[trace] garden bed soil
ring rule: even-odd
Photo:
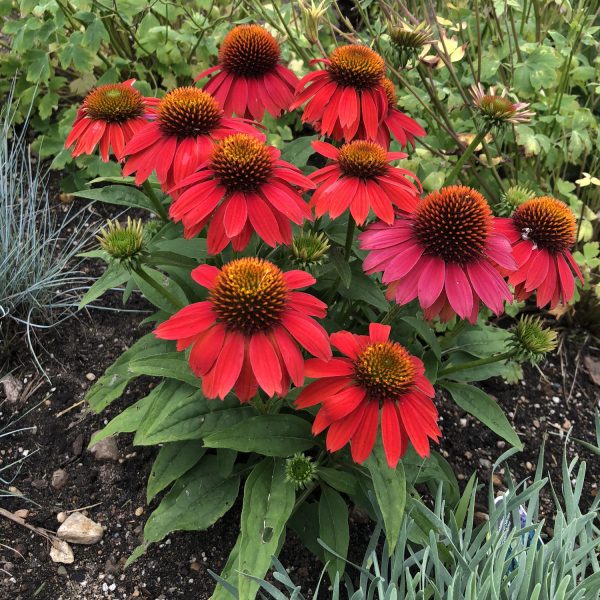
[[[145,486],[156,448],[132,446],[132,435],[118,437],[118,461],[99,461],[86,449],[91,436],[125,407],[144,395],[155,382],[143,377],[130,385],[123,397],[99,416],[89,411],[81,401],[87,389],[120,354],[147,330],[139,327],[143,313],[95,310],[79,315],[41,340],[45,350],[40,356],[53,385],[46,384],[24,356],[17,376],[27,384],[40,379],[41,385],[31,396],[12,405],[0,397],[0,423],[33,409],[18,424],[33,429],[5,439],[0,447],[0,467],[27,454],[21,471],[12,483],[24,497],[2,499],[1,505],[8,510],[29,509],[28,524],[56,532],[58,512],[85,509],[89,517],[106,527],[102,541],[91,546],[73,545],[75,563],[66,566],[53,563],[49,557],[49,543],[41,536],[0,516],[0,598],[66,600],[130,599],[167,600],[181,598],[208,599],[215,585],[207,570],[220,571],[238,534],[240,503],[206,532],[177,532],[152,547],[126,571],[122,564],[141,541],[143,524],[157,501],[147,508],[145,501]],[[541,370],[526,365],[523,381],[511,386],[494,379],[484,385],[506,412],[525,443],[525,450],[508,461],[516,481],[533,476],[541,443],[546,439],[546,466],[556,486],[561,482],[561,461],[567,433],[572,427],[572,436],[594,442],[594,408],[600,407],[600,392],[589,371],[600,377],[600,350],[588,337],[572,334],[564,336],[562,348],[541,365]],[[507,449],[497,436],[444,397],[437,396],[443,434],[440,450],[463,482],[476,470],[481,481],[489,481],[491,464]],[[279,558],[305,591],[315,588],[323,567],[290,532]],[[571,441],[566,447],[568,456],[580,455],[588,461],[584,507],[596,493],[600,477],[600,460]],[[370,525],[358,511],[351,512],[351,560],[360,561],[370,534]],[[60,491],[51,486],[52,473],[63,468],[69,476],[66,484]],[[121,307],[119,294],[111,293],[101,300],[107,310]],[[126,308],[144,312],[150,309],[141,298],[134,298]],[[493,483],[499,492],[504,487],[503,472],[496,473]]]

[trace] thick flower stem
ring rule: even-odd
[[[483,140],[488,131],[486,127],[479,132],[466,149],[454,166],[444,182],[444,186],[452,185],[458,177],[463,166],[472,155],[477,147]]]
[[[146,180],[143,184],[144,191],[155,209],[157,213],[164,222],[168,221],[169,219],[168,213],[163,205],[160,201],[150,183]]]
[[[345,246],[345,258],[347,262],[350,260],[352,245],[354,237],[354,233],[356,225],[354,218],[350,214],[348,218],[348,223],[346,235]]]
[[[401,309],[400,305],[394,303],[390,307],[388,311],[384,316],[381,321],[382,324],[391,324],[395,320],[396,316],[400,313]]]
[[[439,371],[438,378],[440,378],[456,372],[474,368],[501,361],[507,360],[514,356],[515,352],[512,350],[488,357],[475,360],[470,362],[448,367]]]

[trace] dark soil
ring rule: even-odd
[[[13,404],[0,400],[0,424],[34,409],[19,422],[19,426],[36,428],[0,440],[0,467],[28,454],[17,477],[10,483],[23,498],[2,498],[2,506],[8,510],[29,509],[28,524],[56,532],[58,512],[79,509],[106,528],[102,542],[92,546],[73,545],[75,563],[58,566],[49,559],[49,543],[42,537],[0,516],[0,590],[0,598],[66,600],[141,598],[151,600],[185,598],[208,599],[215,585],[207,570],[220,571],[238,534],[239,504],[207,532],[175,533],[153,547],[127,570],[123,570],[123,563],[140,542],[144,521],[156,504],[145,506],[145,484],[156,449],[132,446],[129,434],[118,437],[120,459],[100,463],[86,449],[91,435],[126,406],[146,394],[154,381],[143,377],[129,387],[123,397],[100,415],[87,411],[81,400],[94,379],[145,331],[138,326],[144,315],[139,312],[96,311],[78,316],[42,340],[46,351],[41,357],[53,386],[43,383],[29,398]],[[510,468],[517,481],[533,476],[541,442],[546,439],[546,466],[555,484],[561,484],[561,459],[567,433],[572,427],[572,436],[594,442],[594,408],[600,407],[600,395],[587,370],[595,365],[600,373],[600,349],[584,336],[565,333],[563,348],[537,369],[526,366],[523,382],[510,386],[497,379],[486,383],[487,391],[496,397],[525,442],[525,451],[510,459]],[[496,435],[445,398],[438,398],[443,436],[440,449],[462,481],[477,470],[481,481],[489,481],[491,464],[505,451],[504,444]],[[290,532],[280,558],[304,590],[314,589],[323,567]],[[578,454],[588,461],[584,506],[595,496],[600,476],[600,460],[570,441],[566,446],[569,457]],[[370,525],[353,512],[351,558],[359,563],[370,533]],[[61,468],[68,472],[68,483],[59,491],[49,485],[54,471]],[[34,368],[23,366],[17,374],[27,384],[40,379]],[[101,301],[106,308],[120,308],[120,296],[112,292]],[[126,308],[143,312],[149,309],[140,298],[133,298]],[[504,486],[502,470],[494,481],[499,492]]]

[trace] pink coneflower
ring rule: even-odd
[[[219,51],[219,64],[204,71],[196,77],[196,81],[216,72],[203,88],[219,101],[227,117],[233,114],[261,121],[265,110],[276,118],[289,108],[298,80],[294,73],[280,63],[280,48],[273,36],[261,26],[253,24],[235,26],[225,37]]]
[[[165,192],[172,188],[183,179],[195,171],[197,167],[208,159],[216,142],[229,135],[240,132],[249,134],[263,140],[264,136],[255,129],[250,122],[242,119],[225,117],[219,103],[208,93],[194,87],[181,87],[168,92],[160,101],[157,108],[156,119],[142,127],[125,147],[125,154],[127,158],[123,171],[124,176],[135,173],[135,183],[140,186],[155,171],[162,188]]]
[[[298,190],[314,188],[314,184],[294,166],[280,159],[280,151],[246,134],[236,134],[223,139],[214,149],[209,159],[194,173],[176,186],[177,198],[171,205],[169,213],[174,220],[183,222],[185,238],[193,237],[209,222],[207,244],[210,254],[218,254],[231,240],[234,250],[241,250],[246,247],[254,230],[267,245],[290,244],[292,240],[291,222],[301,225],[304,219],[312,219],[311,211]]]
[[[383,59],[375,52],[366,46],[358,45],[347,45],[335,49],[328,58],[314,60],[310,63],[323,62],[326,68],[310,73],[301,79],[296,89],[297,95],[289,110],[293,110],[307,102],[301,121],[309,123],[322,135],[327,135],[339,140],[349,141],[357,137],[360,130],[364,131],[364,138],[372,140],[377,139],[380,125],[388,110],[388,102],[382,83],[385,73],[385,65]]]
[[[413,173],[407,170],[392,167],[389,162],[407,157],[403,152],[388,152],[381,146],[375,142],[356,140],[345,144],[339,149],[325,142],[315,141],[312,145],[318,153],[329,158],[334,162],[312,173],[309,178],[319,186],[311,198],[310,206],[315,207],[317,218],[328,212],[332,219],[338,218],[349,206],[352,216],[358,225],[363,224],[367,218],[371,208],[379,219],[390,224],[394,221],[394,208],[411,212],[417,205],[418,195],[422,190],[419,181]]]
[[[576,219],[569,207],[561,201],[551,197],[540,197],[525,202],[516,209],[511,219],[499,219],[499,230],[513,243],[513,251],[517,264],[517,269],[509,277],[509,283],[515,286],[515,297],[519,300],[526,300],[533,292],[537,292],[537,307],[542,307],[549,304],[551,309],[556,307],[560,302],[567,303],[572,299],[575,289],[573,271],[583,284],[583,276],[570,251],[576,240]]]
[[[325,361],[332,357],[327,332],[312,317],[325,317],[326,305],[311,295],[297,290],[314,284],[316,279],[302,271],[282,272],[277,266],[263,259],[249,257],[234,260],[224,265],[222,269],[204,264],[191,271],[194,281],[208,290],[208,300],[189,305],[158,326],[154,334],[160,339],[177,340],[177,349],[181,351],[191,346],[189,361],[192,371],[202,379],[203,393],[208,398],[224,398],[233,389],[241,402],[247,402],[256,394],[259,386],[270,397],[276,394],[282,397],[287,393],[291,380],[297,387],[304,384],[304,360],[300,348]]]
[[[418,455],[424,457],[429,455],[429,438],[437,442],[441,434],[437,424],[438,412],[431,399],[435,394],[433,387],[424,374],[425,369],[422,361],[411,355],[399,343],[389,340],[390,326],[373,323],[369,325],[369,336],[356,335],[344,330],[330,335],[331,344],[345,356],[327,362],[320,359],[308,359],[305,365],[305,376],[320,379],[308,385],[299,395],[296,402],[297,408],[307,408],[318,404],[322,405],[313,425],[313,433],[318,434],[328,427],[326,442],[328,451],[335,452],[350,442],[352,456],[355,462],[362,463],[368,458],[376,442],[380,412],[383,445],[389,467],[394,468],[406,451],[409,438]]]
[[[85,154],[92,154],[99,144],[101,159],[108,163],[111,150],[118,162],[122,160],[125,146],[136,132],[147,124],[152,107],[156,105],[157,99],[143,97],[141,93],[133,87],[135,80],[131,79],[122,83],[102,85],[94,89],[87,95],[78,111],[72,128],[65,142],[66,149],[75,144],[71,155],[75,157]]]
[[[516,268],[508,239],[498,230],[497,223],[486,200],[474,189],[463,186],[450,186],[431,193],[419,204],[413,213],[401,216],[390,226],[380,223],[371,226],[359,236],[362,249],[371,250],[362,267],[368,273],[383,271],[382,282],[389,285],[386,295],[401,305],[418,298],[427,320],[439,315],[444,322],[454,315],[476,322],[480,301],[498,315],[503,311],[505,301],[513,300],[510,290],[496,267],[511,270]]]

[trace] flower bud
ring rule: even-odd
[[[310,458],[301,453],[297,453],[292,457],[287,459],[285,466],[285,477],[286,481],[293,483],[296,489],[302,489],[308,486],[315,479],[316,471],[316,467]]]
[[[302,268],[307,269],[322,264],[326,258],[330,245],[328,240],[324,233],[302,232],[294,237],[291,246],[292,261]]]
[[[545,328],[541,318],[533,316],[524,316],[520,320],[511,331],[511,339],[509,344],[515,353],[515,357],[535,363],[539,362],[545,354],[554,350],[557,346],[557,332],[551,329]]]
[[[122,226],[117,220],[108,220],[106,226],[101,229],[97,238],[101,248],[109,254],[113,259],[123,262],[129,262],[135,260],[142,254],[144,246],[144,227],[141,219],[133,220],[128,216],[126,225]]]
[[[405,68],[410,61],[415,61],[420,54],[423,47],[432,43],[431,28],[424,22],[414,26],[402,21],[395,24],[389,24],[389,33],[391,41],[397,56],[400,68]]]

